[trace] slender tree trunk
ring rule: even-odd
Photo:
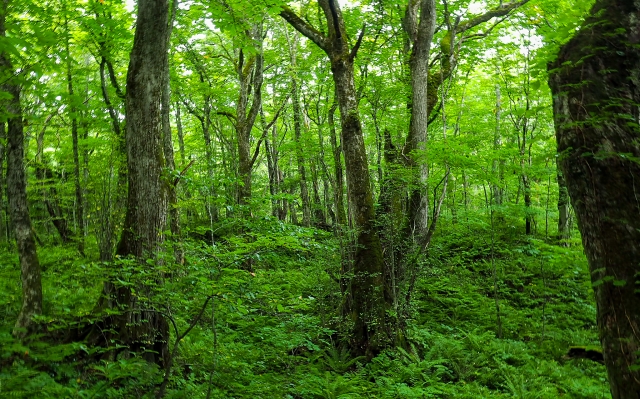
[[[187,164],[187,159],[185,151],[184,135],[180,107],[180,105],[177,101],[175,104],[175,110],[176,128],[178,139],[180,159],[180,162],[185,168]],[[192,219],[192,212],[189,207],[186,212],[187,221],[187,225],[189,225]],[[191,193],[187,186],[184,190],[184,194],[187,199],[191,199]]]
[[[74,93],[72,69],[72,61],[70,51],[69,38],[68,36],[65,42],[67,61],[66,63],[67,83],[70,105],[69,103],[69,114],[71,121],[71,126],[73,150],[74,174],[75,197],[76,207],[75,212],[77,227],[76,239],[79,253],[84,255],[85,239],[84,202],[83,192],[81,183],[80,168],[80,154],[79,143],[78,120],[78,110],[76,104],[77,99],[74,97]],[[68,32],[68,18],[65,14],[65,24]]]
[[[299,95],[296,65],[298,38],[299,36],[297,31],[292,40],[289,35],[285,30],[289,48],[291,67],[291,87],[294,123],[294,138],[296,146],[296,157],[300,188],[303,214],[302,224],[306,227],[311,226],[311,205],[308,188],[305,164],[305,156],[301,139],[302,119]]]
[[[99,215],[101,225],[96,235],[98,240],[101,261],[111,261],[113,257],[114,244],[116,235],[115,229],[122,219],[122,211],[126,206],[126,194],[127,170],[124,158],[126,154],[125,142],[120,123],[118,112],[111,100],[108,89],[105,68],[109,70],[111,82],[117,94],[121,92],[107,58],[102,55],[99,69],[102,95],[109,114],[116,143],[115,150],[112,150],[112,157],[115,161],[110,168],[117,170],[115,188],[112,187],[111,171],[103,192],[103,198]],[[102,51],[106,51],[106,43],[101,42]]]
[[[305,158],[302,146],[301,133],[301,111],[299,101],[298,87],[296,79],[294,76],[291,83],[294,120],[294,137],[296,145],[296,159],[299,178],[303,215],[302,222],[303,226],[307,227],[311,226],[311,207],[307,182],[305,163]]]
[[[342,162],[341,158],[342,150],[342,143],[338,144],[334,118],[335,118],[335,112],[338,105],[335,99],[329,111],[328,118],[331,145],[334,164],[334,177],[335,181],[334,198],[334,205],[336,209],[338,227],[347,225],[347,220],[344,203],[344,182]]]
[[[219,220],[219,209],[213,200],[218,196],[215,178],[215,167],[216,163],[214,153],[214,148],[211,133],[211,95],[205,95],[202,119],[202,126],[205,145],[205,153],[207,158],[206,163],[207,167],[208,185],[208,193],[211,200],[208,201],[207,206],[207,212],[215,223]]]
[[[6,155],[6,126],[4,123],[0,123],[0,230],[0,234],[8,245],[9,237],[8,231],[9,227],[7,222],[8,218],[7,210],[6,208],[4,194],[6,187],[5,181],[6,177],[5,161]]]
[[[493,200],[493,204],[499,206],[503,204],[502,173],[501,157],[499,155],[493,160],[492,167],[493,177],[494,181],[492,185]],[[493,149],[496,154],[499,154],[502,144],[500,129],[502,108],[500,84],[496,84],[496,125],[494,135]]]
[[[269,181],[269,190],[271,198],[271,202],[272,216],[283,220],[281,216],[282,212],[280,202],[276,197],[280,192],[280,178],[281,172],[279,171],[277,150],[273,146],[268,131],[263,133],[265,140],[265,148]],[[271,136],[274,143],[277,142],[277,128],[275,124],[271,127]],[[261,122],[263,130],[268,128],[265,116],[263,111],[261,108]]]
[[[532,235],[532,221],[533,217],[531,209],[532,202],[531,197],[531,184],[528,175],[524,172],[521,177],[523,190],[523,194],[525,207],[525,235]]]
[[[610,387],[613,399],[637,399],[640,395],[640,351],[640,296],[638,296],[640,247],[640,137],[637,122],[640,116],[640,35],[640,6],[637,2],[617,0],[597,0],[588,17],[573,39],[562,47],[557,60],[551,66],[550,85],[553,94],[555,123],[560,165],[577,218],[590,268],[597,306],[597,320]]]
[[[2,86],[2,90],[7,93],[9,98],[3,100],[4,113],[8,116],[7,145],[7,194],[10,217],[13,225],[21,268],[22,294],[22,306],[14,328],[14,334],[23,337],[35,331],[36,325],[32,318],[42,313],[42,303],[43,299],[40,267],[36,249],[36,244],[29,213],[26,188],[26,175],[24,165],[24,138],[21,101],[21,87],[10,79],[15,73],[7,52],[3,50],[0,54],[0,72],[5,79],[10,78]],[[5,23],[9,0],[4,0],[0,12],[0,37],[6,37]],[[1,127],[4,131],[4,122]]]
[[[319,227],[326,225],[326,219],[323,210],[320,194],[319,179],[317,167],[313,159],[310,163],[310,168],[312,179],[312,188],[314,201],[313,206],[313,222],[314,226]]]

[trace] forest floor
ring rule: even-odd
[[[406,334],[407,349],[388,350],[368,362],[351,357],[338,338],[342,324],[338,311],[342,299],[337,280],[340,267],[340,246],[330,233],[288,225],[266,218],[243,228],[244,235],[222,234],[212,242],[197,231],[185,245],[187,263],[180,268],[165,271],[171,276],[149,301],[167,312],[181,333],[193,323],[194,327],[180,344],[166,398],[274,398],[333,399],[366,398],[610,398],[604,365],[591,360],[567,358],[570,346],[598,346],[594,301],[586,262],[579,239],[564,247],[516,234],[515,227],[506,226],[495,234],[482,224],[444,222],[421,269]],[[21,344],[10,336],[20,306],[19,267],[14,250],[0,252],[0,397],[51,398],[124,398],[155,397],[155,388],[164,376],[161,370],[136,358],[87,362],[95,350],[80,343],[54,344],[41,340]],[[44,313],[40,320],[51,330],[72,328],[78,320],[89,319],[106,276],[117,276],[124,285],[151,279],[141,267],[126,259],[107,264],[80,258],[73,249],[52,245],[38,249],[43,269]],[[208,295],[213,298],[201,318],[197,317]]]

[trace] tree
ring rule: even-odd
[[[15,72],[6,47],[0,54],[0,72],[5,82],[0,88],[9,95],[4,101],[4,120],[0,124],[1,136],[5,135],[5,121],[8,127],[6,132],[7,142],[7,175],[6,179],[10,218],[13,225],[21,267],[22,293],[22,306],[14,330],[14,334],[23,336],[33,332],[37,328],[32,317],[42,313],[42,303],[43,299],[40,268],[27,200],[26,183],[26,175],[24,165],[24,138],[21,99],[21,86],[16,80]],[[9,1],[5,0],[1,3],[0,16],[0,38],[6,42],[7,35],[5,27]]]
[[[326,53],[330,61],[341,118],[342,133],[341,139],[345,162],[349,200],[352,206],[353,219],[356,232],[356,245],[353,268],[354,276],[351,283],[351,295],[353,303],[352,316],[354,323],[352,348],[355,354],[375,355],[386,343],[385,301],[383,277],[383,253],[375,222],[374,202],[369,173],[362,128],[358,107],[354,77],[354,61],[363,38],[364,28],[356,43],[351,47],[340,7],[335,0],[317,0],[329,28],[326,36],[303,20],[291,8],[285,7],[280,15],[297,30],[311,40]]]
[[[165,158],[163,151],[163,118],[162,99],[168,79],[167,63],[169,38],[169,5],[167,0],[139,0],[136,31],[127,74],[126,99],[126,140],[128,175],[127,207],[124,228],[116,253],[121,257],[132,256],[144,265],[147,258],[160,263],[158,255],[163,251],[164,231],[167,220],[167,180],[163,173]],[[105,284],[105,295],[109,302],[109,308],[122,308],[123,312],[113,316],[111,322],[117,334],[116,338],[128,346],[130,350],[142,353],[147,360],[160,363],[167,361],[168,324],[161,313],[152,309],[140,309],[139,292],[148,294],[149,287],[137,287],[136,294],[128,285],[118,285],[110,282]],[[161,276],[156,273],[155,277],[160,284]]]
[[[597,321],[613,399],[637,398],[640,394],[640,338],[638,334],[640,326],[640,300],[637,292],[640,252],[640,216],[638,178],[640,174],[640,130],[638,126],[638,104],[640,100],[640,50],[638,46],[638,18],[640,7],[637,2],[614,0],[598,0],[576,35],[560,49],[557,60],[550,65],[551,73],[549,81],[554,97],[554,113],[560,165],[576,215],[591,273],[597,306]]]

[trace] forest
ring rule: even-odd
[[[638,399],[640,391],[640,171],[640,3],[628,0],[5,0],[0,3],[0,398],[257,398],[312,399],[401,398]]]

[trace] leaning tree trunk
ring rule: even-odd
[[[42,293],[41,272],[29,213],[26,189],[26,177],[23,160],[24,154],[24,138],[21,103],[20,101],[21,87],[14,82],[5,80],[15,74],[7,52],[3,51],[0,55],[0,73],[4,77],[1,89],[8,94],[3,106],[8,125],[7,138],[7,192],[9,213],[13,225],[21,268],[22,292],[22,306],[14,328],[14,335],[23,336],[35,331],[35,324],[32,320],[33,316],[41,314],[43,297]],[[0,14],[0,37],[6,37],[5,22],[8,0],[4,0]]]
[[[128,174],[128,186],[127,207],[124,228],[117,250],[120,257],[132,256],[142,263],[140,267],[149,268],[146,259],[159,260],[157,256],[163,249],[164,231],[167,217],[167,188],[163,179],[164,158],[162,140],[162,119],[161,102],[164,86],[168,80],[166,63],[168,40],[168,0],[139,0],[136,30],[127,76],[126,105],[126,139]],[[137,294],[129,287],[107,282],[105,289],[110,308],[122,309],[120,313],[113,315],[109,323],[116,334],[116,338],[130,350],[139,353],[150,362],[162,363],[167,361],[168,324],[161,313],[153,310],[151,305],[139,303],[138,297],[149,295],[149,287],[135,287]],[[161,276],[158,271],[155,278],[160,282]]]
[[[576,214],[591,272],[597,305],[597,321],[613,399],[637,399],[640,395],[640,334],[640,298],[637,294],[640,251],[640,131],[638,127],[640,95],[640,4],[636,1],[598,0],[591,10],[591,15],[584,23],[574,38],[562,47],[557,60],[551,66],[550,86],[554,95],[554,112],[561,167]]]

